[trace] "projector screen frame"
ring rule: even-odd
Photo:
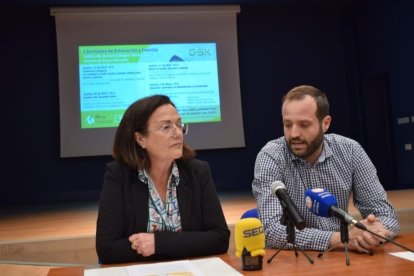
[[[190,131],[185,139],[187,144],[197,150],[202,149],[235,148],[245,146],[241,102],[238,62],[236,14],[240,12],[240,7],[235,5],[229,6],[153,6],[131,7],[57,7],[51,8],[51,15],[55,17],[56,25],[58,54],[60,119],[61,157],[69,157],[111,155],[112,145],[116,128],[90,129],[80,129],[80,112],[74,113],[74,110],[80,111],[79,84],[78,45],[132,44],[183,43],[201,43],[214,41],[217,45],[220,96],[222,121],[214,123],[198,123],[190,124]],[[114,42],[110,31],[104,31],[95,36],[94,30],[107,30],[120,20],[122,26],[130,27],[119,30],[120,39]],[[140,32],[141,38],[135,33],[131,38],[131,26],[143,26],[142,22],[150,22],[152,28],[163,28],[166,32],[153,31],[146,29]],[[179,27],[192,25],[188,34],[172,33],[172,21]],[[213,31],[201,30],[208,24]]]

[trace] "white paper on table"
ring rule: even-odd
[[[188,260],[182,261],[176,261],[159,263],[127,266],[126,269],[129,275],[130,276],[204,276],[205,274],[197,267],[193,263]]]
[[[87,269],[85,269],[84,274],[84,276],[128,276],[128,272],[126,271],[126,267],[109,267],[107,268]]]
[[[188,273],[194,273],[185,275],[185,276],[192,275],[196,276],[200,275],[207,276],[215,276],[219,275],[234,276],[242,276],[242,274],[218,257],[210,257],[191,260],[171,262],[166,262],[126,266],[91,269],[86,269],[84,272],[84,276],[115,276],[146,275],[168,275],[181,276],[178,274],[173,274],[174,269],[180,269],[180,272],[185,273],[186,268]],[[160,271],[156,274],[159,267],[161,267],[164,271]],[[166,274],[165,268],[170,270],[166,271],[171,274]],[[164,267],[167,265],[173,265],[173,267]],[[150,274],[141,274],[144,272],[150,272]],[[143,271],[140,271],[142,266]]]
[[[397,257],[405,259],[410,261],[414,261],[414,253],[407,251],[402,252],[388,253],[390,254]]]
[[[219,275],[234,276],[242,276],[244,275],[240,273],[231,266],[218,257],[210,257],[208,258],[204,258],[192,260],[191,262],[198,267],[204,272],[206,276],[215,276]],[[241,265],[241,260],[240,262],[240,267]]]

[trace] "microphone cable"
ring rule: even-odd
[[[393,244],[397,246],[413,253],[414,253],[414,251],[411,249],[403,245],[396,242],[392,239],[382,236],[372,231],[367,228],[363,231],[366,231],[371,234]]]

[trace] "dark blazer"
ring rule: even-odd
[[[209,165],[205,162],[195,159],[188,160],[176,160],[179,171],[180,181],[177,187],[177,195],[182,227],[182,232],[155,232],[155,254],[145,258],[132,249],[128,237],[134,233],[147,232],[147,226],[149,213],[148,206],[149,194],[147,185],[138,180],[138,172],[120,161],[113,161],[107,164],[98,212],[96,239],[96,248],[99,259],[102,263],[115,263],[184,258],[225,253],[228,249],[230,235],[211,175]]]

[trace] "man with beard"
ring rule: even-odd
[[[279,181],[283,182],[289,195],[306,222],[306,228],[295,233],[295,243],[305,250],[324,250],[336,246],[343,246],[340,236],[340,220],[334,217],[322,217],[311,214],[305,205],[304,194],[305,190],[315,188],[323,188],[335,195],[339,208],[347,211],[351,194],[355,207],[359,210],[363,218],[361,222],[367,226],[370,230],[382,236],[392,237],[398,234],[400,229],[396,215],[379,180],[374,166],[361,146],[356,141],[337,134],[326,134],[331,122],[331,118],[329,114],[329,105],[326,95],[317,88],[307,85],[303,85],[291,89],[283,98],[282,111],[284,136],[268,142],[260,151],[256,160],[252,188],[257,204],[259,215],[265,230],[267,248],[280,248],[286,243],[286,227],[279,222],[283,211],[278,199],[271,191],[272,182]],[[367,232],[353,227],[349,232],[349,249],[367,253],[381,243],[381,239]],[[292,248],[292,244],[288,244],[286,248]]]

